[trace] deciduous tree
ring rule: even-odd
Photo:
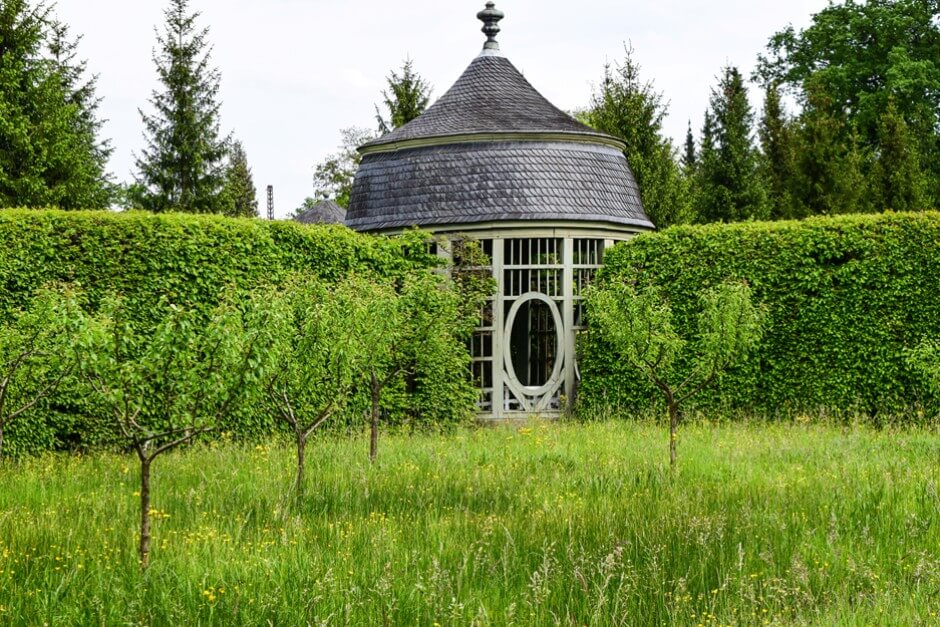
[[[661,290],[654,286],[638,288],[625,282],[617,281],[590,288],[587,299],[590,321],[621,359],[643,374],[663,395],[668,413],[670,436],[670,466],[675,467],[677,459],[677,433],[682,405],[711,384],[724,372],[748,356],[756,346],[762,335],[763,312],[753,303],[750,288],[744,283],[725,283],[702,293],[697,337],[685,339],[675,330],[671,305]]]
[[[271,324],[274,342],[263,386],[268,407],[278,418],[290,426],[296,447],[297,461],[294,490],[298,498],[304,494],[307,443],[317,429],[348,404],[355,384],[362,379],[367,363],[377,358],[373,350],[382,350],[381,344],[374,346],[372,342],[383,341],[376,330],[386,328],[395,315],[394,310],[386,311],[382,306],[394,299],[394,291],[389,287],[355,277],[331,286],[313,279],[297,276],[283,289],[260,294],[258,298],[273,304],[276,313]]]
[[[766,83],[779,81],[805,104],[811,89],[822,90],[838,105],[832,112],[844,126],[843,142],[853,132],[862,152],[879,153],[882,136],[882,120],[893,99],[896,112],[908,126],[922,158],[921,167],[927,174],[930,200],[935,204],[940,196],[940,19],[940,2],[936,0],[850,0],[831,4],[815,14],[808,28],[798,30],[790,26],[773,35],[759,61],[757,75]]]
[[[356,148],[376,138],[371,130],[356,127],[352,127],[341,130],[342,142],[338,152],[327,157],[324,161],[317,165],[314,171],[314,194],[312,198],[305,201],[304,206],[312,206],[323,200],[332,200],[344,208],[348,208],[352,189],[355,177],[361,158]]]
[[[62,288],[41,290],[24,309],[14,312],[10,318],[0,323],[0,457],[3,453],[4,433],[11,424],[34,409],[38,403],[55,392],[64,379],[72,373],[75,364],[70,353],[70,345],[81,325],[83,315],[74,292]]]
[[[448,406],[441,414],[471,415],[478,393],[469,375],[471,362],[467,344],[474,329],[478,324],[483,305],[496,289],[490,270],[484,269],[490,262],[476,241],[459,239],[450,242],[440,241],[437,245],[450,248],[452,261],[450,276],[424,271],[410,272],[404,276],[393,299],[378,304],[386,313],[387,320],[374,325],[369,343],[373,348],[366,374],[366,386],[370,391],[370,460],[377,459],[379,434],[385,391],[400,381],[414,402],[419,396],[423,406]]]
[[[87,323],[81,340],[74,345],[81,371],[95,397],[107,410],[123,444],[135,452],[140,463],[140,531],[139,556],[142,569],[149,567],[151,550],[151,467],[160,455],[214,429],[224,419],[229,416],[256,386],[270,344],[265,323],[245,325],[244,314],[231,304],[223,304],[206,320],[196,311],[167,303],[161,304],[162,316],[151,328],[136,328],[127,317],[123,303],[116,298],[105,303],[99,315]]]

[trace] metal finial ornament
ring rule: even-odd
[[[499,46],[496,37],[500,31],[499,23],[505,16],[504,12],[500,11],[495,8],[495,3],[491,1],[486,3],[486,8],[477,14],[477,18],[485,23],[482,31],[488,38],[484,46],[484,50],[499,50]]]

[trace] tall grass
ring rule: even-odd
[[[322,438],[310,448],[307,498],[297,505],[285,498],[294,464],[289,447],[224,445],[189,450],[160,459],[154,469],[155,538],[152,568],[142,575],[135,556],[137,471],[134,459],[109,455],[78,457],[55,456],[0,466],[0,624],[79,624],[515,624],[937,624],[940,599],[940,435],[927,429],[880,431],[805,425],[691,425],[680,432],[678,472],[669,473],[665,429],[646,423],[612,422],[586,425],[545,424],[467,431],[448,436],[386,437],[376,467],[369,466],[365,439]]]

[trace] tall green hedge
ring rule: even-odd
[[[277,283],[294,271],[308,272],[330,281],[355,271],[393,280],[409,269],[430,267],[434,262],[418,232],[398,239],[360,235],[342,226],[309,226],[292,223],[193,215],[10,209],[0,211],[0,315],[8,315],[13,309],[25,305],[38,288],[56,281],[80,286],[86,307],[93,311],[108,292],[122,293],[134,319],[146,325],[156,319],[160,299],[209,311],[217,304],[224,289],[249,290],[263,283]],[[43,411],[14,423],[8,435],[9,452],[14,455],[24,452],[92,446],[109,439],[109,423],[97,408],[89,407],[77,386],[65,386]],[[231,428],[238,435],[256,435],[277,428],[270,418],[249,413],[239,416]]]
[[[123,293],[138,317],[146,320],[162,297],[181,303],[209,308],[218,302],[219,291],[227,287],[250,288],[262,282],[278,282],[292,271],[307,271],[326,279],[335,279],[354,270],[392,277],[409,267],[427,261],[417,252],[414,239],[390,239],[360,235],[342,226],[308,226],[294,223],[175,214],[2,210],[0,220],[0,312],[8,312],[11,307],[22,306],[35,290],[53,280],[80,285],[92,308],[108,291]],[[414,255],[402,254],[410,246]]]
[[[616,246],[608,255],[598,281],[634,281],[661,285],[670,300],[680,334],[691,338],[700,291],[727,279],[744,279],[752,286],[755,298],[769,309],[768,329],[757,356],[725,377],[697,402],[700,408],[716,406],[772,414],[810,411],[863,412],[872,415],[902,412],[918,406],[936,409],[938,399],[930,398],[919,380],[905,363],[904,352],[926,338],[940,338],[940,212],[811,218],[805,221],[676,227]],[[603,405],[636,409],[648,407],[658,396],[639,376],[614,360],[597,330],[590,331],[582,339],[582,402],[589,407]]]

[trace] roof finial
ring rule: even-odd
[[[485,23],[482,32],[487,35],[488,39],[484,46],[484,50],[490,50],[499,51],[499,45],[496,38],[501,29],[498,24],[505,16],[504,12],[495,9],[495,3],[491,1],[486,3],[486,9],[477,13],[477,18]]]

